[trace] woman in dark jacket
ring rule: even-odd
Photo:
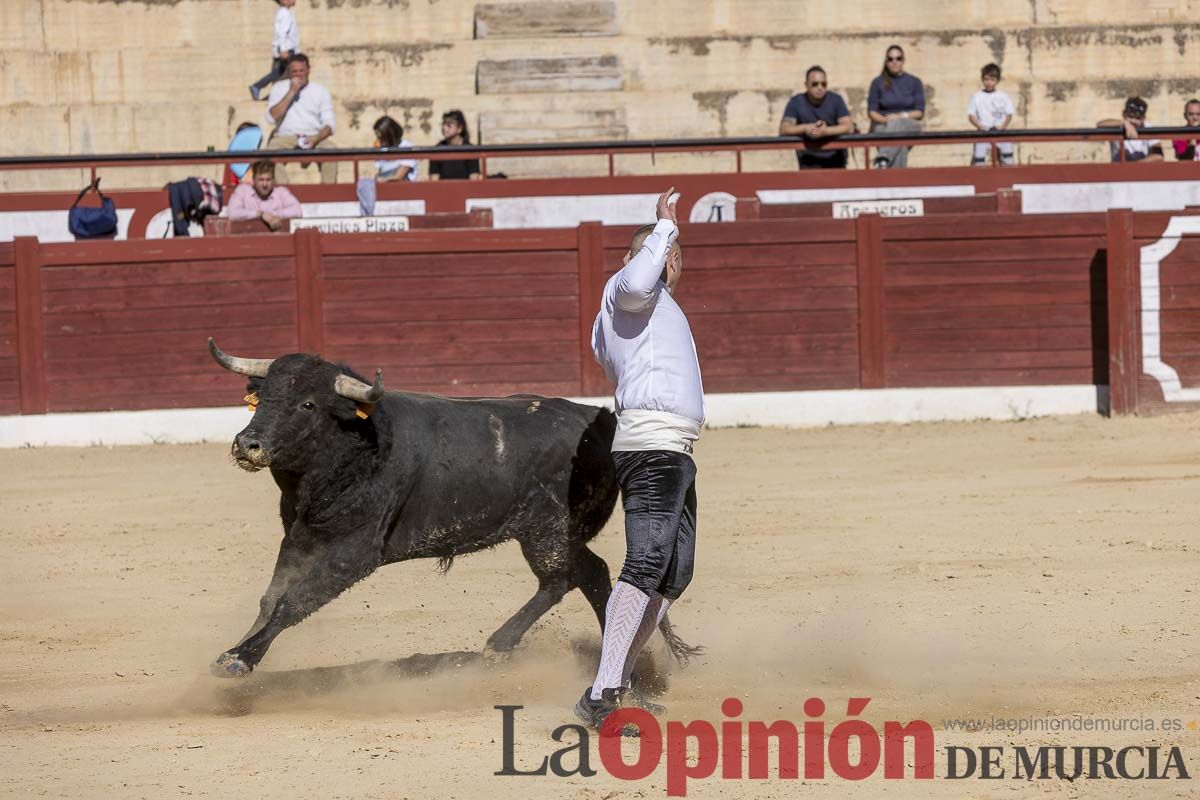
[[[918,77],[905,72],[905,52],[899,45],[892,45],[887,49],[882,72],[871,83],[868,94],[868,113],[872,123],[871,131],[904,132],[913,132],[921,130],[925,109],[925,96],[923,83]],[[880,168],[906,167],[909,147],[880,147],[873,165]]]

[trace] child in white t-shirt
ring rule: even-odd
[[[297,0],[276,0],[279,7],[276,12],[274,23],[273,50],[273,61],[269,72],[249,87],[252,98],[257,101],[260,97],[262,89],[286,76],[289,59],[299,51],[299,40],[298,27],[293,10]]]
[[[981,131],[1006,130],[1011,123],[1015,111],[1012,101],[1006,93],[996,88],[1001,78],[1001,69],[996,63],[989,63],[981,69],[982,90],[973,95],[968,106],[968,119],[974,127]],[[971,165],[984,165],[990,163],[991,144],[987,142],[978,142],[973,146]],[[999,153],[1001,163],[1008,165],[1015,164],[1014,146],[1011,142],[1003,142],[995,145]]]

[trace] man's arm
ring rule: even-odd
[[[1113,127],[1124,128],[1126,120],[1114,118],[1106,118],[1098,121],[1096,124],[1096,128],[1108,128]]]
[[[267,114],[267,118],[268,124],[277,126],[282,122],[289,108],[299,89],[296,81],[292,80],[287,86],[287,90],[278,101],[269,106]]]
[[[620,308],[632,312],[644,312],[652,306],[660,290],[660,278],[671,246],[678,234],[674,204],[668,202],[674,191],[674,186],[660,196],[657,205],[658,221],[653,231],[645,238],[641,250],[619,271],[615,287],[615,302]]]
[[[779,128],[779,135],[784,136],[784,135],[799,136],[808,135],[812,129],[812,124],[799,123],[795,118],[785,116],[781,121]]]
[[[823,126],[813,133],[823,138],[836,136],[852,132],[853,126],[852,118],[848,115],[838,117],[836,125],[830,126]]]
[[[310,144],[314,147],[322,141],[332,136],[336,127],[336,122],[331,95],[322,87],[318,114],[318,118],[322,126],[314,136],[310,138]]]
[[[274,21],[274,48],[276,57],[282,57],[287,49],[288,30],[290,25],[286,9],[280,7],[276,13]]]
[[[247,185],[239,185],[234,191],[230,198],[228,205],[228,215],[231,220],[243,220],[254,219],[258,217],[258,208],[251,203],[250,198],[254,190]]]
[[[308,138],[310,148],[315,147],[323,140],[329,138],[332,134],[332,130],[329,125],[325,125],[314,135]]]

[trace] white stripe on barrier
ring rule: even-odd
[[[759,426],[805,427],[863,424],[964,420],[1014,420],[1050,415],[1094,413],[1107,405],[1107,387],[1073,385],[1055,386],[854,390],[717,394],[707,394],[708,427]],[[232,408],[185,409],[68,413],[0,417],[0,447],[85,446],[139,445],[161,443],[229,442],[252,416],[244,406]],[[572,398],[612,408],[612,398]]]

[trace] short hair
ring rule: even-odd
[[[275,167],[272,161],[266,159],[253,162],[251,169],[253,177],[256,177],[261,174],[269,174],[274,175]]]
[[[805,83],[807,84],[810,76],[815,72],[820,72],[827,75],[826,70],[822,66],[818,65],[814,65],[809,67],[805,74]]]
[[[1001,68],[995,63],[989,63],[981,69],[981,78],[994,77],[998,82],[1001,78]]]
[[[654,231],[656,224],[645,224],[636,229],[631,240],[630,249],[630,253],[637,254],[648,235]],[[682,265],[682,250],[677,240],[671,244],[671,252],[678,253],[680,265]],[[666,283],[666,269],[665,266],[661,278]]]
[[[1131,96],[1126,101],[1123,112],[1123,116],[1131,115],[1143,118],[1146,116],[1148,109],[1148,102],[1139,96]]]
[[[373,131],[379,139],[381,146],[386,147],[395,147],[399,146],[403,138],[403,128],[396,120],[389,116],[385,115],[376,120],[373,126]]]
[[[1191,98],[1185,102],[1185,113],[1188,106],[1195,105],[1200,105],[1200,98]]]
[[[298,62],[304,63],[306,65],[310,64],[308,55],[301,53],[294,53],[288,60],[289,68],[291,63]]]

